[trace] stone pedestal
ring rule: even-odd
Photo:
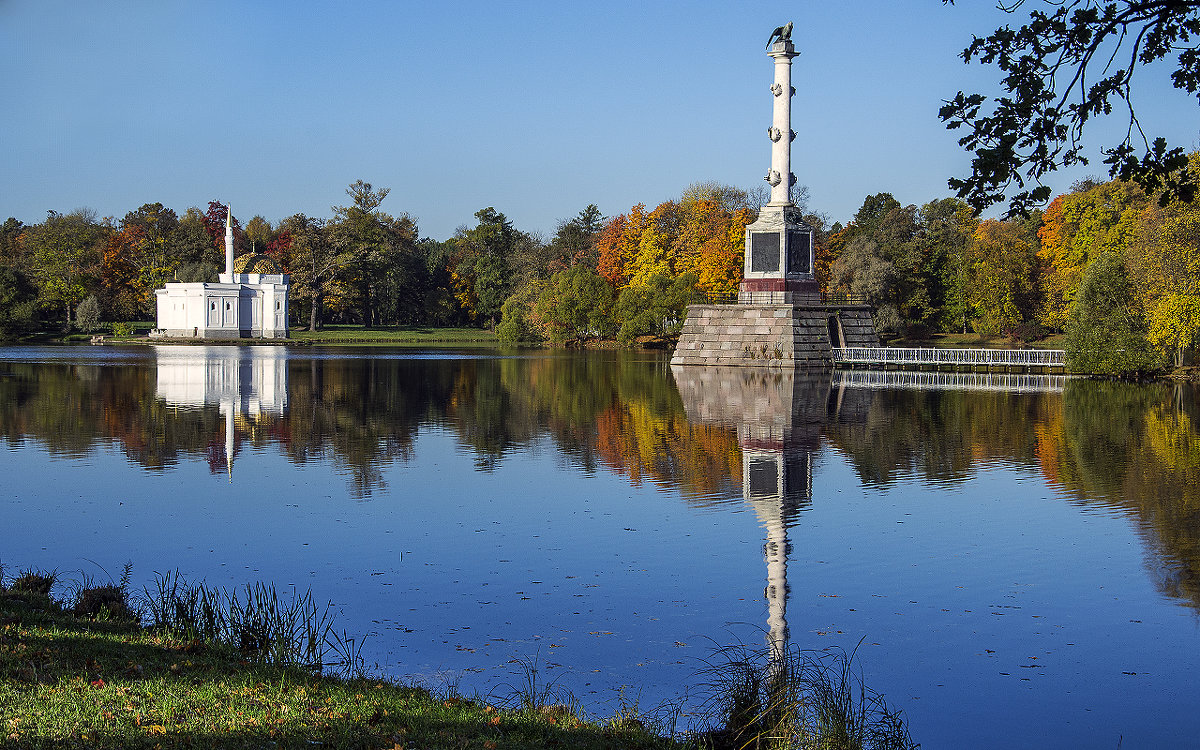
[[[813,304],[740,304],[730,305],[693,305],[688,308],[687,317],[672,359],[671,365],[714,365],[811,369],[832,367],[832,346],[879,346],[869,307]]]

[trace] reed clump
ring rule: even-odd
[[[143,588],[147,626],[194,641],[231,646],[249,660],[298,667],[318,674],[329,667],[344,675],[361,676],[364,671],[360,642],[335,629],[335,615],[330,604],[318,605],[310,591],[300,592],[293,588],[282,596],[274,585],[260,582],[246,585],[243,589],[227,590],[200,582],[189,582],[177,571],[156,574],[153,585]]]
[[[708,729],[699,734],[700,745],[715,750],[909,750],[918,747],[910,737],[902,712],[889,706],[883,696],[867,688],[851,654],[838,650],[816,652],[800,650],[790,645],[782,649],[750,649],[742,645],[719,650],[702,672],[703,714],[708,717]]]

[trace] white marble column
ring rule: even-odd
[[[775,60],[774,81],[771,89],[774,101],[772,126],[767,133],[773,142],[771,168],[766,178],[771,187],[770,206],[790,206],[791,169],[790,164],[790,150],[792,139],[790,102],[794,93],[791,84],[791,61],[798,54],[790,41],[779,41],[774,43],[768,53]]]

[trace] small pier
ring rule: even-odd
[[[993,371],[1008,372],[1013,370],[1026,372],[1039,371],[1065,371],[1065,351],[1048,349],[986,349],[867,347],[834,347],[831,352],[834,366],[840,368],[923,369],[948,369],[956,371],[988,372]]]

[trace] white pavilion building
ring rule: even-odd
[[[225,242],[225,272],[219,275],[219,282],[170,282],[156,292],[157,326],[150,336],[159,338],[239,339],[252,338],[275,339],[287,338],[289,278],[272,258],[262,254],[246,253],[234,260],[233,235],[230,211],[227,215]]]

